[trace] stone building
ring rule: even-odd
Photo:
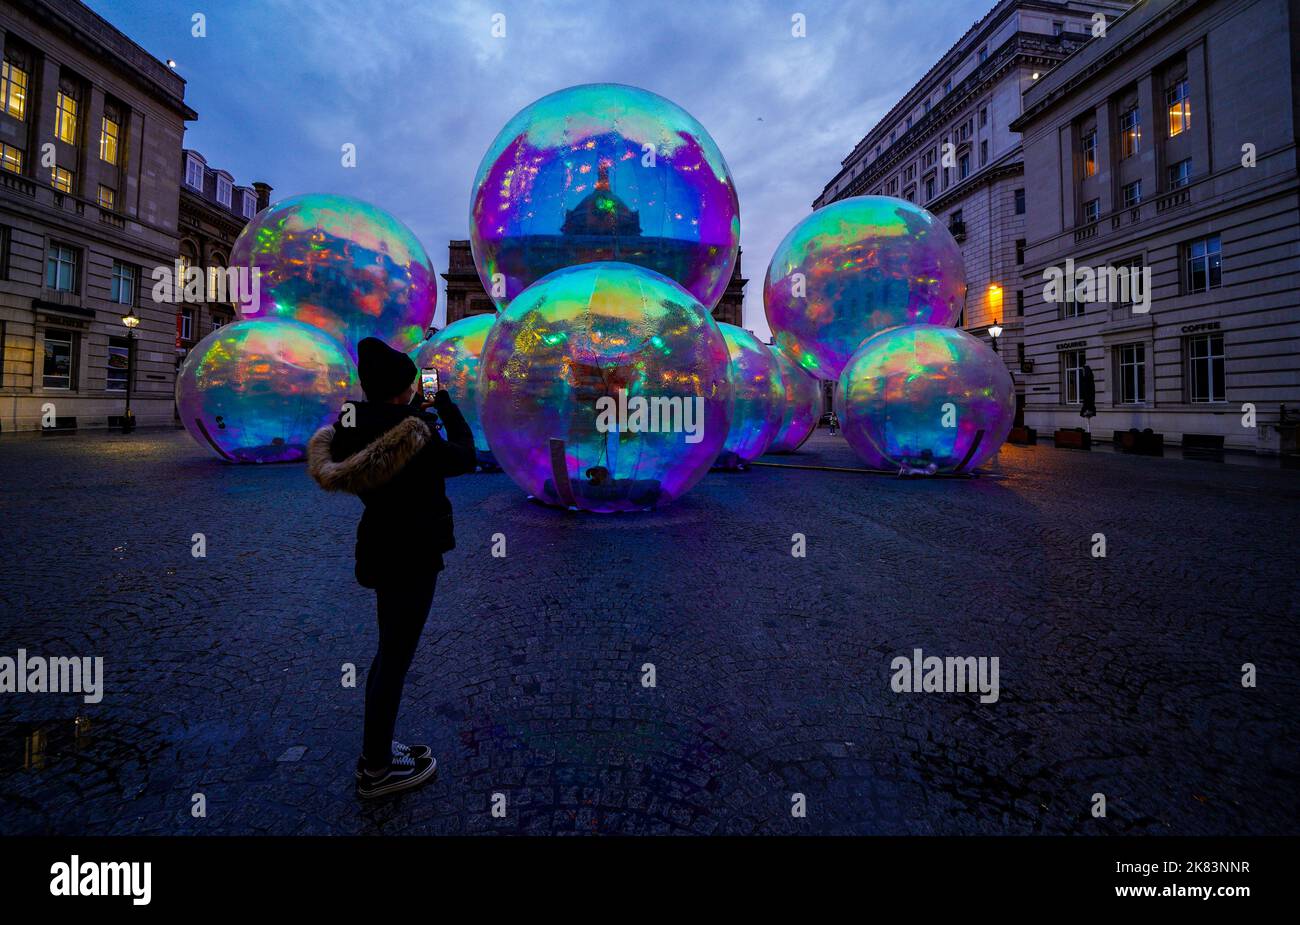
[[[494,312],[495,308],[477,274],[468,240],[453,240],[449,242],[448,271],[442,275],[446,283],[446,323],[450,324],[466,316]],[[742,276],[741,267],[742,250],[738,255],[729,283],[713,313],[715,320],[743,327],[743,314],[744,292],[748,280]]]
[[[1024,294],[1019,284],[1026,210],[1033,208],[1033,192],[1025,184],[1021,136],[1011,125],[1021,113],[1021,94],[1076,49],[1089,42],[1098,16],[1110,21],[1129,7],[1129,2],[1081,2],[1077,0],[1002,0],[966,31],[944,55],[856,145],[813,204],[815,209],[848,196],[892,195],[921,205],[944,221],[962,248],[969,288],[961,326],[982,337],[997,321],[1003,332],[996,344],[1016,380],[1018,412],[1024,401],[1022,317]]]
[[[185,81],[77,0],[0,0],[0,38],[4,54],[0,86],[0,427],[11,430],[37,429],[50,412],[60,427],[104,427],[123,413],[128,376],[132,376],[132,409],[141,425],[172,422],[175,322],[173,306],[153,304],[147,285],[154,267],[173,264],[178,249],[178,190],[184,122],[197,116],[184,102]],[[123,317],[132,313],[141,320],[129,342]]]
[[[180,188],[180,226],[179,259],[184,269],[195,265],[206,271],[228,267],[232,243],[251,218],[269,204],[272,187],[258,181],[249,186],[237,186],[228,171],[211,168],[199,152],[186,149],[182,153],[182,182]],[[216,328],[237,319],[237,307],[233,299],[228,302],[187,302],[176,306],[176,354],[179,362],[196,342]]]
[[[1030,89],[1015,129],[1023,133],[1026,183],[1030,196],[1023,284],[1026,293],[1025,342],[1029,362],[1027,424],[1048,430],[1081,426],[1080,401],[1085,366],[1095,378],[1097,415],[1089,424],[1095,436],[1109,440],[1116,431],[1151,428],[1168,442],[1270,451],[1295,448],[1294,412],[1300,404],[1300,201],[1297,181],[1298,45],[1300,5],[1286,0],[1147,0],[1111,25],[1105,38],[1087,45]],[[1089,283],[1117,269],[1150,276],[1149,299]],[[1047,284],[1071,270],[1080,298],[1064,299]]]

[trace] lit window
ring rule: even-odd
[[[56,111],[55,134],[59,140],[69,144],[76,144],[77,136],[77,100],[72,94],[66,91],[60,90],[56,98]]]
[[[1190,293],[1204,292],[1221,286],[1221,240],[1218,234],[1191,242],[1184,246],[1186,291]]]
[[[70,292],[75,289],[77,273],[77,251],[68,245],[51,244],[47,253],[46,276],[45,284],[47,289]]]
[[[135,301],[136,281],[136,267],[118,261],[114,261],[112,270],[111,283],[111,301],[118,304],[133,305]]]
[[[115,208],[115,190],[99,183],[97,196],[99,208],[111,211]]]
[[[27,71],[7,57],[3,62],[3,68],[0,74],[0,110],[19,120],[25,119],[29,77]]]
[[[101,160],[114,165],[118,164],[118,157],[120,134],[120,127],[117,121],[105,115],[102,121],[99,154]]]
[[[191,157],[187,157],[186,166],[185,181],[186,185],[194,189],[202,191],[203,186],[203,179],[204,169],[202,164],[197,158]]]
[[[1135,154],[1139,151],[1141,134],[1139,109],[1135,106],[1121,114],[1119,122],[1121,146],[1121,157],[1126,158]]]
[[[1128,344],[1120,346],[1118,353],[1119,359],[1118,375],[1120,387],[1119,403],[1124,404],[1137,404],[1145,402],[1145,348],[1143,344]]]
[[[13,173],[21,173],[23,168],[23,151],[15,146],[5,143],[0,143],[0,168]]]
[[[1178,81],[1166,91],[1167,99],[1169,137],[1175,137],[1190,128],[1190,100],[1188,80],[1184,78]]]
[[[1095,128],[1083,135],[1081,145],[1083,164],[1083,177],[1091,177],[1096,175],[1098,171],[1097,146],[1097,134]]]
[[[45,389],[71,389],[73,381],[74,349],[75,336],[71,331],[46,330],[44,337],[43,377],[42,384]]]
[[[1190,182],[1191,170],[1191,158],[1187,158],[1167,167],[1168,187],[1171,190],[1186,186]]]
[[[65,168],[55,166],[52,170],[51,178],[53,187],[61,192],[71,194],[73,191],[73,182],[74,176],[73,172]]]
[[[1138,205],[1141,201],[1142,196],[1141,191],[1141,180],[1136,180],[1123,186],[1122,190],[1124,206],[1128,208]]]

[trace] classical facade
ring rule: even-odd
[[[995,343],[1016,380],[1018,409],[1024,404],[1023,292],[1019,284],[1026,212],[1033,209],[1033,192],[1025,183],[1021,137],[1011,124],[1021,113],[1021,95],[1068,55],[1091,40],[1095,23],[1115,18],[1129,7],[1129,2],[1081,2],[1077,0],[1002,0],[977,21],[853,149],[813,204],[815,209],[848,196],[892,195],[921,205],[945,222],[962,248],[969,288],[961,325],[983,337],[996,322],[1003,334]]]
[[[1027,423],[1046,430],[1079,427],[1085,367],[1094,374],[1097,414],[1089,423],[1095,438],[1110,439],[1115,431],[1150,428],[1176,444],[1294,452],[1296,408],[1300,406],[1300,202],[1297,179],[1298,4],[1286,0],[1154,0],[1139,5],[1029,90],[1015,129],[1023,133],[1026,182],[1032,205],[1026,220],[1025,341],[1029,364]],[[1099,286],[1101,278],[1120,280],[1116,270],[1150,280],[1149,293]],[[1054,278],[1078,298],[1063,298]]]
[[[206,271],[228,267],[232,243],[251,218],[269,204],[272,187],[260,181],[248,186],[237,186],[229,172],[210,167],[199,152],[186,149],[182,153],[182,182],[180,188],[180,228],[179,259],[184,269],[195,265]],[[237,308],[233,299],[227,302],[188,302],[178,305],[175,318],[176,336],[175,344],[178,363],[195,343],[216,328],[237,319]]]
[[[449,242],[448,271],[442,275],[446,283],[446,323],[450,324],[466,316],[493,312],[495,309],[477,274],[468,240],[453,240]],[[715,320],[743,327],[743,308],[745,287],[748,281],[741,273],[742,250],[738,255],[731,279],[713,313]]]
[[[152,268],[174,263],[179,241],[177,193],[185,122],[197,116],[184,102],[185,81],[77,0],[0,0],[0,38],[4,54],[0,86],[0,427],[9,430],[37,429],[53,417],[58,427],[105,427],[122,414],[130,376],[133,412],[141,425],[172,422],[175,321],[172,305],[156,305],[146,296]],[[131,340],[121,319],[133,313],[140,321]]]

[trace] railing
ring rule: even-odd
[[[1190,190],[1186,187],[1181,187],[1161,197],[1156,200],[1156,212],[1159,214],[1176,207],[1187,204],[1190,200]]]

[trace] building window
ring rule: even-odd
[[[944,95],[951,93],[952,88],[952,84],[951,79],[945,80],[943,90]]]
[[[1122,188],[1124,207],[1129,208],[1134,207],[1140,203],[1142,198],[1141,191],[1141,180],[1136,180],[1123,186]]]
[[[1182,133],[1190,128],[1190,100],[1188,80],[1184,77],[1167,89],[1168,133],[1171,138]]]
[[[910,115],[908,115],[906,121],[906,130],[910,131],[912,127],[913,123],[913,117]]]
[[[1026,239],[1017,239],[1015,246],[1015,257],[1017,265],[1023,265],[1025,261],[1025,254],[1027,242]]]
[[[28,72],[16,62],[6,56],[0,76],[0,110],[21,121],[25,119],[29,80]]]
[[[1095,198],[1085,203],[1083,207],[1083,218],[1085,223],[1088,224],[1098,221],[1100,214],[1100,203],[1099,199]]]
[[[183,309],[180,314],[180,336],[183,341],[189,341],[194,339],[195,313],[193,309]]]
[[[928,97],[923,103],[923,110],[924,114],[929,114],[931,107],[931,101]]]
[[[980,47],[978,51],[978,62],[982,63],[988,59],[988,47],[986,45]]]
[[[128,338],[122,337],[110,337],[107,362],[106,381],[106,391],[126,391],[130,367],[130,342]]]
[[[1188,374],[1188,397],[1192,403],[1223,402],[1227,400],[1224,377],[1224,342],[1221,332],[1188,337],[1185,342]]]
[[[7,226],[0,226],[0,280],[9,280],[9,274],[10,254],[11,236],[11,229]],[[0,336],[0,352],[3,352],[3,338]]]
[[[77,101],[70,91],[60,89],[56,98],[56,110],[55,133],[57,139],[68,144],[76,144],[77,138]]]
[[[987,107],[982,107],[979,111],[979,123],[980,127],[984,127],[987,125],[988,117],[988,112]]]
[[[1081,148],[1083,167],[1083,174],[1084,178],[1095,176],[1098,171],[1097,146],[1097,134],[1095,129],[1083,134]]]
[[[1181,188],[1189,184],[1191,173],[1191,159],[1187,158],[1167,167],[1168,185],[1169,190]]]
[[[1124,404],[1138,404],[1146,401],[1145,388],[1145,348],[1143,344],[1127,344],[1119,346],[1118,355],[1119,403]]]
[[[935,197],[936,178],[932,175],[925,179],[925,198],[927,202]]]
[[[942,185],[944,189],[948,188],[950,184],[950,173],[948,167],[944,167],[942,173]]]
[[[1064,23],[1061,21],[1053,21],[1053,33],[1056,37],[1062,35],[1064,31]]]
[[[958,172],[959,180],[968,177],[970,173],[970,157],[969,153],[963,153],[959,159],[958,166]]]
[[[216,182],[216,195],[218,202],[226,208],[230,208],[232,204],[232,182],[223,176],[218,176]]]
[[[981,140],[980,145],[980,166],[986,166],[988,159],[988,140]]]
[[[115,200],[116,194],[114,189],[99,183],[97,198],[99,207],[105,210],[112,211],[115,207]]]
[[[1025,303],[1023,290],[1017,290],[1016,295],[1016,312],[1017,316],[1024,316],[1024,311]]]
[[[204,169],[202,164],[198,159],[191,156],[187,158],[186,163],[185,182],[187,186],[200,191],[203,189],[203,177]]]
[[[1120,115],[1119,124],[1121,148],[1121,158],[1127,158],[1137,153],[1140,146],[1141,131],[1140,124],[1140,116],[1138,108],[1134,106]]]
[[[75,291],[77,286],[78,252],[73,248],[67,245],[52,243],[47,253],[46,276],[45,285],[47,289],[69,292]]]
[[[1219,235],[1213,235],[1185,244],[1186,288],[1187,293],[1205,292],[1221,286],[1221,243]]]
[[[1119,298],[1120,292],[1113,292],[1112,305],[1116,307],[1138,304],[1139,300],[1136,288],[1133,284],[1133,280],[1137,279],[1143,268],[1143,260],[1140,256],[1119,262],[1115,266],[1128,272],[1130,283],[1130,298],[1126,303]]]
[[[47,389],[72,389],[74,381],[74,355],[75,335],[72,331],[52,330],[45,330],[42,386]]]
[[[23,151],[15,146],[5,143],[0,143],[0,167],[9,172],[21,174],[23,167]]]
[[[73,192],[74,176],[73,172],[65,168],[56,166],[52,168],[51,180],[53,187],[61,192],[70,194]]]
[[[1014,189],[1014,214],[1021,215],[1025,214],[1026,208],[1025,192],[1024,188]]]
[[[101,160],[114,165],[118,163],[120,136],[121,132],[119,123],[111,116],[107,114],[102,118],[99,156]]]
[[[242,197],[242,212],[243,216],[250,219],[254,217],[256,213],[256,197],[253,192],[245,191]]]
[[[125,305],[135,305],[137,267],[114,260],[112,269],[110,298],[112,302]]]
[[[1085,350],[1066,350],[1060,353],[1060,357],[1063,380],[1062,387],[1062,393],[1066,404],[1081,404],[1083,371],[1086,361]]]

